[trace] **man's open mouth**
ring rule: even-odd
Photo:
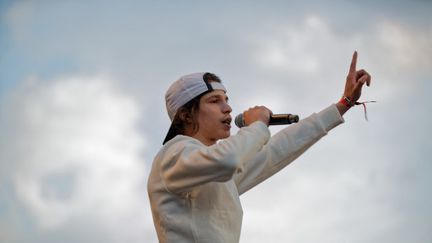
[[[227,118],[222,120],[222,124],[223,123],[230,126],[232,119],[233,118],[229,117]]]

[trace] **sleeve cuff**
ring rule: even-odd
[[[264,122],[260,121],[256,121],[254,122],[247,127],[253,128],[252,129],[257,131],[261,136],[260,136],[263,140],[263,144],[266,144],[268,140],[269,140],[271,135],[270,131],[268,127]]]
[[[344,123],[344,119],[340,114],[335,104],[333,104],[318,113],[318,116],[321,123],[326,131],[329,131],[338,125],[342,123]]]

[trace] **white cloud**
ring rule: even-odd
[[[287,84],[296,89],[303,98],[314,98],[306,100],[326,100],[330,97],[336,97],[342,92],[344,79],[348,70],[352,52],[355,50],[359,51],[358,69],[364,68],[372,74],[372,89],[366,88],[363,96],[363,100],[399,100],[408,91],[415,93],[420,87],[419,83],[423,82],[429,78],[432,61],[432,28],[411,28],[394,19],[377,20],[373,27],[365,29],[355,28],[349,33],[337,31],[325,18],[318,15],[308,15],[297,23],[280,23],[258,34],[251,35],[248,40],[252,47],[252,55],[258,68],[273,75],[275,79],[281,79],[276,73],[281,72],[286,82],[275,82],[270,86],[274,90],[286,90]],[[279,99],[278,103],[283,103]]]
[[[145,187],[147,170],[141,156],[146,143],[137,129],[137,123],[140,117],[138,104],[130,97],[117,89],[113,81],[106,77],[98,77],[79,77],[63,78],[50,83],[31,79],[14,93],[1,107],[1,133],[7,135],[0,138],[2,146],[0,158],[3,175],[8,175],[15,189],[17,198],[30,212],[38,227],[43,232],[55,232],[77,222],[89,222],[87,228],[97,228],[112,236],[113,242],[122,242],[121,237],[141,239],[143,232],[151,227],[151,217]]]
[[[407,225],[405,211],[401,210],[397,195],[393,194],[402,184],[392,173],[398,174],[404,161],[396,158],[392,159],[387,158],[389,154],[385,145],[375,149],[370,145],[361,144],[362,142],[351,139],[349,144],[343,143],[353,136],[359,136],[352,132],[339,133],[341,129],[346,129],[349,124],[344,124],[322,140],[291,165],[268,181],[248,192],[242,198],[245,213],[242,238],[246,242],[258,242],[262,241],[281,242],[388,242],[389,236],[396,234]],[[402,239],[395,242],[403,242]]]
[[[338,37],[334,35],[326,22],[321,18],[315,15],[310,15],[305,17],[302,25],[298,26],[287,25],[280,27],[275,27],[272,33],[263,37],[257,38],[257,47],[255,51],[254,58],[257,63],[263,67],[272,70],[306,73],[313,73],[318,72],[321,67],[322,60],[319,59],[320,54],[326,51],[322,48],[333,46]]]
[[[381,68],[387,72],[391,70],[399,75],[411,71],[427,70],[432,64],[432,27],[412,28],[394,20],[381,20],[376,22],[373,28],[364,30],[355,28],[349,35],[339,33],[323,18],[318,15],[308,15],[302,20],[300,25],[284,24],[274,27],[267,33],[261,33],[251,39],[254,46],[254,60],[263,68],[282,71],[297,72],[305,74],[310,73],[316,74],[320,71],[327,73],[333,71],[328,67],[337,67],[341,62],[341,57],[344,53],[356,50],[360,51],[358,64]]]
[[[432,66],[432,29],[425,28],[420,30],[410,29],[397,23],[388,21],[381,23],[378,27],[378,39],[384,48],[388,50],[388,55],[383,59],[391,60],[391,64],[397,68],[412,69],[414,68],[418,70]]]

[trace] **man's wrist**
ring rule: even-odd
[[[345,104],[340,101],[336,103],[336,106],[341,116],[343,116],[345,112],[347,112],[350,108],[350,106],[345,105]]]

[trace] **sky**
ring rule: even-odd
[[[148,200],[146,185],[153,158],[160,148],[170,123],[165,108],[164,94],[171,83],[181,76],[193,72],[209,71],[217,74],[227,88],[233,116],[255,105],[265,105],[275,113],[294,113],[303,118],[338,101],[341,96],[353,51],[358,50],[358,69],[365,68],[372,76],[372,85],[364,88],[361,100],[377,100],[367,106],[369,121],[365,120],[362,106],[354,107],[344,115],[345,123],[337,127],[285,169],[241,197],[244,215],[240,242],[311,242],[432,243],[432,145],[429,126],[432,114],[430,103],[432,54],[432,2],[426,0],[366,1],[199,1],[82,1],[62,0],[23,1],[0,0],[0,243],[55,242],[157,242]],[[284,127],[276,126],[269,128],[274,135]],[[239,130],[232,127],[233,135]]]

